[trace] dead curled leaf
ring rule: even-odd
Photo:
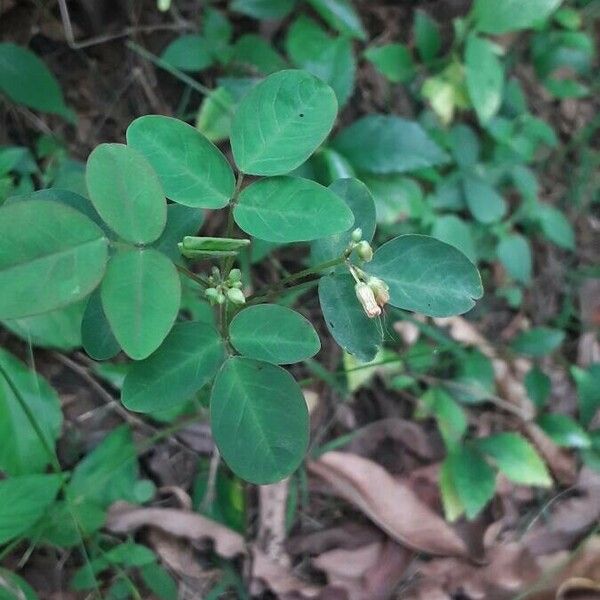
[[[345,591],[347,600],[384,600],[391,597],[395,589],[404,575],[413,555],[412,552],[388,539],[383,541],[378,541],[352,550],[336,549],[324,553],[312,561],[313,566],[326,573],[329,585]]]
[[[231,558],[246,553],[245,542],[241,535],[220,524],[197,513],[184,510],[168,508],[152,508],[140,507],[121,502],[117,502],[110,508],[107,521],[107,528],[114,533],[129,533],[146,526],[154,527],[174,536],[196,541],[209,539],[213,541],[217,553],[226,558]]]
[[[469,550],[460,536],[437,514],[421,501],[407,485],[394,479],[387,471],[373,461],[352,454],[332,451],[325,454],[317,461],[308,464],[309,472],[328,483],[336,495],[343,498],[358,508],[393,539],[410,548],[436,555],[469,557]]]

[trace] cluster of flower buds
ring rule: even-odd
[[[365,281],[357,281],[355,287],[356,295],[366,315],[370,318],[381,316],[383,307],[389,302],[389,287],[384,281],[376,277],[369,276]]]
[[[351,241],[348,246],[347,251],[347,256],[355,250],[358,257],[365,262],[370,262],[373,258],[373,250],[369,242],[365,240],[362,240],[362,231],[360,228],[356,228],[351,235]]]
[[[205,290],[206,297],[211,304],[223,304],[227,301],[237,305],[243,305],[246,300],[242,289],[243,285],[241,279],[241,271],[237,268],[231,270],[225,279],[222,278],[220,271],[217,267],[213,267],[211,276],[209,278],[210,287]]]

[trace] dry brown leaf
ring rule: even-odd
[[[437,555],[469,556],[469,552],[464,541],[460,537],[442,518],[421,501],[407,485],[396,480],[380,466],[372,461],[352,454],[331,451],[325,454],[317,461],[309,463],[309,471],[329,484],[335,494],[353,504],[390,536],[402,544],[414,549]]]
[[[307,598],[314,598],[318,596],[321,590],[319,586],[312,585],[302,580],[292,573],[290,569],[275,562],[258,549],[254,548],[252,555],[252,580],[251,593],[256,594],[261,593],[264,588],[263,583],[273,592],[279,597],[283,597],[294,594],[296,597]]]
[[[295,555],[307,553],[312,555],[321,554],[333,549],[345,549],[350,550],[382,540],[383,534],[377,529],[371,525],[353,522],[347,522],[342,525],[294,537],[288,541],[287,546],[290,552]]]
[[[331,550],[312,560],[313,566],[326,573],[328,581],[333,587],[344,589],[349,600],[382,600],[389,599],[403,576],[412,557],[412,553],[389,539],[382,542],[377,542],[352,550]]]
[[[208,539],[212,540],[217,553],[227,559],[246,552],[244,540],[240,534],[218,523],[199,514],[179,509],[165,508],[150,508],[140,507],[122,502],[117,502],[110,507],[106,528],[115,533],[129,533],[146,526],[154,527],[174,536],[196,541]]]

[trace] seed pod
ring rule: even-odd
[[[365,313],[370,319],[381,315],[382,311],[375,298],[373,290],[365,282],[358,282],[355,286],[355,293]]]

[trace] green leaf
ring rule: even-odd
[[[465,511],[464,507],[460,499],[454,482],[452,476],[450,465],[450,458],[448,455],[441,465],[439,476],[439,483],[441,498],[446,519],[451,523],[457,520]]]
[[[377,222],[384,224],[391,224],[407,218],[420,218],[423,212],[424,205],[423,200],[423,192],[420,186],[415,180],[400,174],[392,174],[390,175],[362,175],[362,179],[371,191],[375,202]]]
[[[234,357],[227,360],[219,372],[213,387],[210,404],[212,430],[215,440],[223,458],[236,475],[252,483],[261,484],[273,483],[291,474],[300,464],[307,450],[309,433],[309,420],[307,407],[301,389],[289,373],[280,367],[264,362],[238,357]]]
[[[66,105],[59,83],[43,62],[30,50],[11,43],[0,43],[0,91],[8,96],[12,101],[36,110],[60,115],[69,121],[74,122],[74,114]]]
[[[345,231],[352,226],[354,219],[352,212],[341,198],[332,191],[311,180],[287,176],[260,180],[243,189],[234,211],[234,219],[242,230],[254,236],[267,241],[276,242],[308,241],[330,236]]]
[[[286,68],[286,62],[282,57],[265,38],[255,34],[243,34],[236,42],[232,48],[231,55],[231,62],[235,64],[250,67],[251,72],[258,74],[268,75]]]
[[[307,71],[329,84],[335,92],[340,106],[345,104],[353,91],[356,66],[351,41],[345,37],[332,38],[314,21],[302,14],[289,28],[286,40],[286,51],[294,65]]]
[[[377,320],[369,318],[364,312],[356,296],[354,282],[350,275],[324,276],[319,280],[319,299],[325,322],[329,331],[337,343],[347,352],[355,356],[363,362],[369,362],[375,357],[382,343],[383,334],[381,326]]]
[[[232,345],[244,356],[276,364],[289,364],[301,361],[311,357],[319,351],[321,346],[319,338],[311,323],[303,316],[297,312],[288,308],[273,304],[264,304],[247,307],[236,315],[230,325],[230,337]]]
[[[589,425],[600,407],[600,363],[594,363],[583,369],[576,366],[571,366],[571,374],[576,383],[579,409],[580,420],[585,426]]]
[[[552,481],[545,464],[531,444],[519,434],[506,432],[490,436],[476,441],[478,448],[493,459],[501,472],[505,474],[507,478],[520,485],[549,487]]]
[[[466,202],[471,213],[479,223],[489,224],[496,222],[503,218],[507,210],[507,206],[503,197],[495,190],[493,186],[481,176],[474,173],[465,176],[463,183]]]
[[[458,123],[452,127],[449,133],[448,142],[454,159],[459,167],[467,169],[475,166],[479,160],[481,151],[479,136],[471,127],[462,123]]]
[[[107,508],[114,502],[118,500],[124,500],[137,503],[136,484],[138,477],[138,466],[136,450],[133,441],[132,433],[128,425],[122,425],[112,431],[90,452],[76,465],[67,489],[69,498],[73,506],[83,506],[84,502],[92,503],[103,508]]]
[[[524,2],[520,0],[504,0],[500,2],[496,0],[476,0],[473,10],[476,28],[480,31],[490,34],[501,34],[531,27],[538,23],[545,21],[552,12],[561,4],[562,0],[528,0]]]
[[[565,337],[565,332],[561,330],[547,327],[536,327],[527,331],[521,332],[511,344],[513,350],[518,353],[533,357],[540,357],[549,354],[558,348],[562,343]]]
[[[297,0],[232,0],[231,7],[232,10],[260,20],[281,19],[291,12],[297,3]]]
[[[431,234],[433,237],[456,248],[466,255],[473,263],[477,260],[477,254],[475,244],[471,228],[468,223],[459,217],[452,215],[444,215],[439,217],[435,220]]]
[[[152,249],[124,251],[116,254],[110,261],[101,289],[102,302],[105,313],[115,337],[125,352],[132,358],[139,360],[144,359],[159,347],[172,327],[180,307],[181,287],[179,277],[173,263],[158,251]]]
[[[245,173],[256,175],[281,175],[299,167],[325,139],[333,127],[337,112],[337,103],[334,91],[326,84],[307,72],[295,70],[284,70],[270,76],[249,91],[240,103],[232,121],[231,134],[231,145],[236,164]]]
[[[474,108],[481,123],[486,124],[498,111],[502,101],[504,78],[504,67],[497,57],[495,44],[472,33],[467,39],[465,54],[466,80],[467,88]]]
[[[539,221],[540,225],[545,237],[560,247],[569,250],[574,250],[575,246],[575,235],[573,227],[566,217],[561,211],[554,207],[546,204],[538,204],[536,216]]]
[[[81,345],[81,323],[86,304],[85,300],[50,312],[19,319],[6,320],[2,322],[3,326],[27,342],[39,347],[53,348],[65,351],[73,350]]]
[[[35,419],[38,427],[44,436],[45,443],[41,440],[8,381],[0,372],[0,435],[3,441],[0,445],[0,470],[10,475],[22,475],[42,471],[52,461],[47,451],[47,447],[53,448],[61,430],[62,416],[60,401],[57,394],[48,382],[7,351],[0,347],[0,365],[6,372]]]
[[[100,290],[98,288],[90,297],[85,310],[81,324],[81,335],[83,348],[90,357],[96,360],[106,360],[114,357],[120,352],[121,348],[114,335],[111,329],[102,305]]]
[[[460,501],[464,507],[467,519],[474,519],[493,497],[495,490],[495,473],[479,452],[470,445],[466,445],[449,455],[448,460],[449,473]]]
[[[417,9],[415,12],[415,18],[413,26],[413,34],[417,50],[422,60],[427,63],[433,60],[438,54],[441,48],[441,39],[437,23],[423,10]]]
[[[376,46],[369,48],[365,51],[364,55],[377,69],[384,76],[393,83],[401,83],[409,81],[415,75],[415,67],[411,52],[405,45],[397,43],[391,43],[381,46]]]
[[[154,595],[161,600],[178,600],[178,586],[176,582],[165,568],[158,564],[154,563],[141,567],[140,574],[145,585]]]
[[[456,399],[463,403],[471,404],[475,404],[487,401],[495,392],[495,376],[493,364],[489,358],[476,349],[462,351],[459,372],[453,381],[447,383],[447,387]]]
[[[544,431],[557,445],[562,447],[586,449],[591,447],[591,441],[589,436],[585,430],[575,421],[570,417],[566,415],[555,413],[543,414],[538,419],[538,424]]]
[[[203,35],[193,34],[179,36],[166,47],[161,56],[162,60],[178,70],[189,72],[199,72],[211,66],[213,61],[210,47]]]
[[[230,51],[230,44],[233,33],[233,26],[228,15],[223,14],[220,10],[208,6],[203,9],[202,20],[202,33],[207,44],[209,53],[216,59],[221,62],[227,62]]]
[[[376,218],[374,201],[369,189],[359,180],[351,178],[337,180],[329,186],[329,189],[343,199],[354,215],[354,223],[347,231],[325,238],[314,241],[311,245],[311,264],[317,264],[331,260],[341,256],[351,240],[352,232],[355,228],[360,228],[362,232],[362,239],[369,242],[373,240],[376,224]]]
[[[467,257],[454,247],[427,236],[415,235],[402,235],[386,243],[376,251],[372,262],[365,265],[365,271],[385,281],[390,289],[390,304],[399,308],[422,313],[429,316],[443,317],[461,314],[471,309],[483,294],[480,276],[477,270]]]
[[[231,167],[221,152],[198,131],[192,126],[173,118],[155,115],[147,115],[137,119],[127,128],[127,143],[144,155],[156,172],[167,197],[175,202],[193,207],[214,208],[221,208],[228,203],[234,191],[235,181]]]
[[[444,389],[437,387],[432,387],[419,399],[433,415],[435,418],[443,440],[447,449],[451,451],[455,449],[463,438],[468,426],[467,418],[465,412],[458,404]]]
[[[50,505],[54,502],[60,488],[62,476],[58,475],[49,475],[35,474],[10,478],[0,481],[0,545],[23,535],[41,519]]]
[[[178,244],[184,237],[195,235],[200,229],[204,220],[204,214],[202,209],[185,206],[178,204],[169,204],[167,207],[167,223],[162,235],[153,246],[174,261],[182,260]]]
[[[383,174],[408,172],[445,163],[449,160],[447,154],[428,136],[419,123],[392,116],[370,115],[361,118],[342,130],[333,141],[334,148],[347,158],[354,167],[362,171]]]
[[[366,40],[366,34],[358,14],[352,5],[351,0],[308,0],[309,3],[327,24],[341,33],[363,40]]]
[[[38,596],[28,583],[22,578],[15,573],[7,569],[0,568],[0,598],[3,600],[38,600]]]
[[[103,220],[120,236],[130,242],[137,244],[150,243],[159,238],[166,225],[166,200],[159,180],[154,170],[142,154],[130,147],[120,144],[105,144],[96,147],[89,156],[86,169],[86,180],[91,201]]]
[[[501,239],[496,249],[497,256],[510,276],[517,281],[526,284],[530,282],[532,273],[532,256],[531,247],[528,240],[524,236],[515,233],[507,236]]]
[[[149,413],[165,410],[188,401],[206,384],[213,378],[225,358],[225,351],[221,339],[214,328],[204,323],[196,322],[183,322],[175,325],[160,347],[145,360],[134,363],[125,378],[121,399],[127,409],[138,412]]]
[[[538,367],[535,366],[529,370],[524,379],[524,383],[528,396],[538,408],[543,408],[550,394],[552,385],[549,377]]]
[[[200,133],[206,137],[210,142],[218,142],[227,139],[230,133],[231,119],[236,103],[234,96],[224,87],[217,87],[206,95],[201,105],[196,118],[196,127]]]
[[[48,312],[76,302],[84,298],[98,285],[105,271],[107,255],[107,241],[100,229],[86,217],[72,209],[54,202],[33,200],[10,204],[0,209],[0,319],[18,318]]]

